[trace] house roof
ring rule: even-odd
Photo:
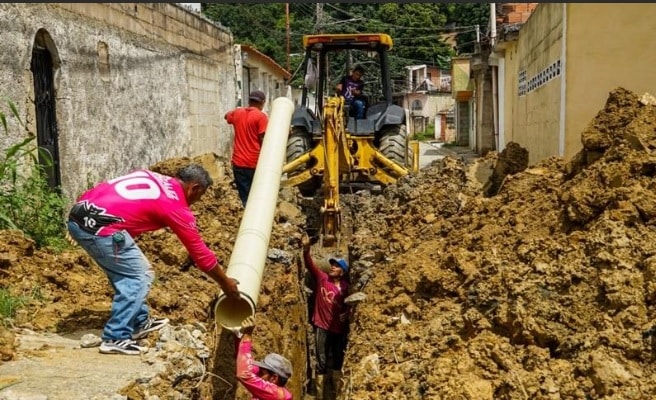
[[[285,69],[268,56],[262,53],[253,47],[249,45],[245,44],[240,44],[242,51],[246,51],[249,55],[253,55],[267,65],[277,72],[286,79],[290,79],[291,73]]]

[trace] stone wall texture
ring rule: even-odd
[[[0,3],[0,96],[3,100],[0,108],[8,115],[5,98],[14,102],[29,131],[36,132],[34,76],[30,68],[33,50],[36,36],[46,37],[46,46],[53,59],[54,91],[57,139],[62,190],[67,196],[74,197],[92,184],[173,157],[192,156],[212,152],[226,159],[231,151],[231,127],[223,122],[223,115],[235,105],[236,92],[233,38],[228,30],[173,3],[42,3],[34,4]],[[0,135],[0,149],[4,149],[29,135],[13,119],[9,118],[9,135]]]

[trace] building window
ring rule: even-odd
[[[560,60],[557,60],[534,75],[527,80],[527,75],[525,70],[520,71],[518,75],[518,94],[520,97],[538,89],[561,75],[561,64]]]
[[[422,102],[419,100],[414,100],[412,103],[412,109],[413,111],[422,110],[423,108]]]

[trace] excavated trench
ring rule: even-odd
[[[319,235],[321,219],[319,211],[324,202],[320,191],[312,198],[296,197],[296,189],[284,189],[278,207],[276,227],[285,226],[294,233],[288,237],[287,244],[293,247],[287,251],[286,261],[289,265],[282,271],[277,271],[274,263],[270,256],[264,275],[257,313],[258,326],[253,350],[261,356],[270,351],[276,351],[288,357],[294,366],[294,378],[287,385],[297,399],[313,399],[315,394],[313,364],[314,344],[314,333],[310,324],[311,312],[311,288],[310,277],[303,264],[300,243],[301,234],[306,234],[311,238],[313,245],[312,252],[315,262],[322,268],[327,268],[329,259],[333,257],[349,258],[348,245],[352,229],[352,216],[348,207],[342,208],[342,228],[339,242],[335,246],[324,248],[320,246]],[[222,329],[214,346],[213,373],[218,376],[224,371],[235,371],[235,347],[233,334]],[[249,399],[248,394],[242,388],[238,388],[237,381],[232,376],[229,380],[224,377],[214,381],[211,396],[216,399]],[[269,248],[277,248],[273,245]]]

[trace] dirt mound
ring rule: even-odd
[[[489,181],[489,185],[486,189],[485,194],[489,196],[496,195],[502,186],[506,176],[516,174],[526,169],[528,165],[529,156],[528,151],[515,142],[510,142],[500,154],[496,161],[492,175]]]
[[[15,231],[0,231],[0,273],[2,284],[13,296],[27,299],[13,321],[14,326],[61,333],[92,329],[101,329],[109,316],[112,292],[105,276],[86,253],[78,248],[58,254],[36,248],[34,242]],[[148,300],[153,314],[171,318],[171,325],[182,325],[199,321],[211,327],[209,346],[213,355],[206,363],[202,381],[187,379],[172,370],[162,374],[156,387],[148,387],[136,383],[125,389],[130,399],[140,399],[158,395],[162,398],[207,398],[229,396],[236,398],[248,398],[234,378],[234,363],[235,351],[232,334],[217,329],[213,321],[213,313],[219,290],[215,282],[189,264],[187,252],[174,234],[168,228],[140,236],[136,240],[154,267],[156,275]],[[297,267],[293,261],[298,252],[297,239],[305,222],[301,214],[277,212],[270,241],[270,249],[277,249],[267,260],[259,302],[254,348],[255,357],[261,357],[270,351],[286,354],[294,363],[299,378],[289,383],[294,393],[300,394],[305,372],[305,354],[295,350],[305,346],[305,326],[307,319],[304,305],[299,300],[301,289]],[[227,265],[238,230],[243,209],[231,181],[231,172],[213,154],[198,157],[166,160],[150,167],[156,171],[173,175],[178,167],[191,161],[203,164],[213,177],[214,184],[202,199],[192,207],[201,233],[208,246],[216,252],[223,267]],[[8,361],[16,355],[11,331],[0,328],[0,360]]]
[[[499,194],[488,198],[467,183],[464,164],[451,159],[385,190],[384,198],[348,199],[355,214],[354,277],[368,298],[357,306],[344,370],[349,398],[376,399],[466,398],[471,399],[582,398],[646,399],[655,397],[654,348],[642,336],[654,321],[656,254],[654,159],[651,151],[656,141],[656,109],[622,88],[611,92],[607,103],[582,135],[584,149],[569,165],[554,157],[506,178]]]

